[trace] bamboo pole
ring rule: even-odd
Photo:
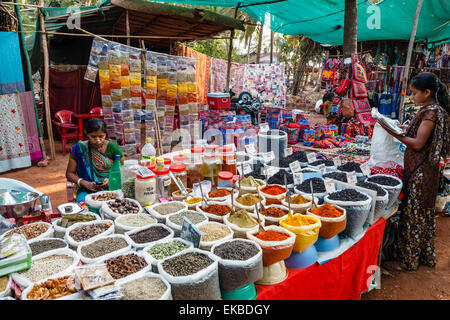
[[[404,113],[404,101],[407,89],[407,85],[410,71],[410,67],[412,51],[416,34],[421,8],[423,0],[418,0],[418,1],[414,18],[413,27],[410,38],[408,48],[405,66],[404,76],[403,77],[401,87],[401,92],[399,112],[399,121],[402,122]]]
[[[127,45],[130,46],[130,33],[129,16],[129,12],[127,8],[126,11],[126,29],[127,41]]]
[[[50,109],[49,94],[49,57],[47,35],[42,33],[42,44],[44,63],[44,84],[43,93],[47,128],[49,140],[50,148],[51,159],[53,160],[56,158],[54,140],[52,126]],[[45,21],[43,13],[39,9],[39,16],[41,28],[42,31],[45,32]],[[44,1],[40,0],[38,5],[42,6],[44,5]]]

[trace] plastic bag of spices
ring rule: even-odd
[[[282,261],[286,259],[291,255],[294,245],[296,239],[296,235],[292,232],[284,228],[277,226],[271,225],[264,228],[267,232],[271,230],[275,232],[280,233],[288,237],[287,238],[283,237],[283,240],[262,240],[256,236],[260,234],[259,230],[250,232],[247,233],[247,238],[257,243],[262,248],[263,262],[263,266],[269,266],[275,263]]]
[[[9,230],[0,236],[0,239],[8,236],[15,233],[23,233],[28,241],[35,239],[39,239],[50,238],[54,236],[54,230],[52,224],[45,222],[40,221],[34,222],[29,224],[18,227],[12,228],[14,229]]]
[[[387,207],[389,200],[389,193],[385,188],[380,185],[375,184],[367,181],[368,182],[359,182],[355,185],[372,190],[377,191],[374,214],[373,213],[372,223],[376,222],[379,218],[383,216]],[[361,192],[366,193],[370,195],[369,193],[364,191],[365,190],[360,190]]]
[[[258,187],[258,191],[262,198],[263,197],[269,199],[273,199],[280,200],[284,199],[286,196],[286,189],[284,186],[276,184],[270,184],[266,186],[260,186]],[[272,190],[277,191],[279,190],[280,192],[273,194]]]
[[[123,234],[128,231],[130,231],[156,223],[158,221],[153,217],[145,213],[139,213],[137,214],[127,215],[123,215],[119,217],[114,220],[115,228],[115,232],[119,234]]]
[[[55,219],[52,223],[54,230],[54,237],[64,239],[66,233],[67,227],[63,227],[57,224],[63,219],[61,218],[57,218],[59,219]],[[91,212],[87,212],[86,215],[89,215],[94,217],[94,220],[101,220],[101,218],[99,214],[96,214]]]
[[[111,234],[111,235],[91,240],[83,244],[78,246],[77,253],[80,258],[81,262],[85,264],[94,264],[98,262],[98,261],[102,261],[120,253],[123,253],[131,250],[131,242],[126,236],[118,234]],[[120,240],[123,244],[122,248],[116,244],[114,246],[112,243],[108,245],[108,240]],[[88,256],[93,254],[97,256],[90,257]],[[93,245],[94,245],[98,245],[94,250]],[[103,255],[100,250],[105,250]]]
[[[290,206],[292,211],[296,213],[298,213],[305,214],[307,209],[311,207],[312,203],[312,195],[304,194],[306,195],[300,195],[308,201],[302,204],[296,204],[292,203],[292,198],[298,196],[296,195],[292,195],[291,197],[291,201]],[[289,204],[289,203],[286,198],[281,201],[281,204],[287,208],[288,208]],[[319,203],[319,200],[316,196],[314,201],[316,205]]]
[[[170,284],[174,300],[218,300],[221,298],[217,257],[209,252],[194,248],[183,251],[171,257],[158,262],[158,271]]]
[[[165,239],[149,244],[142,249],[143,254],[147,257],[150,262],[152,266],[152,272],[158,273],[158,269],[157,265],[159,261],[166,259],[182,251],[193,248],[193,243],[178,237],[175,238]],[[164,249],[157,250],[154,248],[160,248],[164,247]],[[167,247],[170,246],[170,248]],[[152,252],[156,251],[158,252]]]
[[[231,203],[231,193],[233,190],[233,196],[235,200],[239,195],[239,190],[237,189],[230,188],[229,187],[225,187],[223,188],[218,189],[215,191],[211,191],[206,194],[206,199],[208,200],[220,202],[226,202]],[[225,193],[227,192],[227,194],[221,196],[220,194]],[[218,196],[215,196],[215,194],[219,194]],[[226,191],[221,191],[221,190],[225,190]]]
[[[120,190],[110,191],[101,191],[94,193],[86,195],[85,202],[88,206],[95,208],[100,208],[105,201],[116,199],[120,199],[123,198],[123,194],[122,190],[118,189]],[[98,200],[100,199],[105,199],[103,200]]]
[[[155,223],[148,226],[143,227],[126,232],[125,231],[125,235],[128,240],[136,250],[142,249],[151,243],[157,243],[160,241],[173,238],[174,234],[173,230],[164,224],[159,223]]]
[[[21,294],[21,300],[48,300],[49,298],[45,294],[45,290],[42,294],[42,299],[29,299],[28,296],[35,286],[38,286],[48,281],[51,282],[57,282],[53,284],[59,287],[55,289],[60,289],[60,285],[64,282],[61,280],[67,276],[63,276],[61,277],[53,277],[49,279],[35,283],[32,285],[27,287]],[[73,280],[73,287],[71,288],[73,293],[62,296],[58,298],[50,299],[51,300],[83,300],[83,291],[75,284],[75,280]],[[61,288],[66,290],[69,288],[65,286]],[[56,295],[52,291],[51,296]],[[73,277],[71,274],[69,277]],[[55,290],[49,289],[53,291]],[[59,291],[61,290],[56,290]]]
[[[376,174],[369,177],[364,181],[374,183],[379,185],[386,190],[389,194],[388,204],[387,202],[386,208],[390,208],[397,200],[397,199],[400,194],[403,187],[403,183],[401,179],[390,175],[380,174]]]
[[[118,253],[107,259],[102,259],[97,263],[105,263],[108,271],[114,279],[128,279],[132,275],[144,274],[151,271],[151,264],[147,256],[144,255],[142,251],[137,251],[131,250],[126,252]]]
[[[114,224],[112,220],[95,220],[93,221],[76,223],[66,229],[66,233],[64,239],[69,245],[69,248],[73,249],[77,249],[78,246],[88,242],[89,241],[100,238],[100,237],[109,235],[114,233]],[[89,231],[85,230],[89,228]],[[84,240],[77,240],[82,239]]]
[[[201,239],[199,244],[199,248],[203,250],[209,251],[214,244],[219,243],[223,241],[233,239],[234,231],[228,226],[222,223],[214,222],[204,222],[197,225],[197,229],[202,233]]]
[[[11,275],[7,275],[2,277],[6,277],[8,279],[6,285],[3,290],[4,291],[0,291],[0,298],[7,297],[9,297],[11,294],[11,283],[12,279]]]
[[[224,221],[225,225],[229,226],[233,231],[233,238],[241,238],[246,239],[247,237],[247,232],[251,232],[257,230],[258,230],[259,227],[257,223],[254,227],[241,227],[229,221],[230,216],[224,217]],[[260,215],[261,225],[264,226],[265,222],[264,217]],[[253,216],[249,214],[249,216],[253,218],[257,221],[256,217],[253,217]]]
[[[122,279],[117,280],[116,284],[124,295],[123,300],[173,300],[171,292],[171,287],[168,281],[158,274],[150,272],[142,274],[134,274]],[[152,285],[148,285],[147,282],[151,280],[159,282],[159,286]],[[138,287],[133,289],[128,287],[133,284]],[[126,295],[130,294],[131,296]]]
[[[347,218],[346,214],[346,210],[335,205],[332,206],[336,209],[336,215],[340,210],[342,215],[334,217],[325,217],[321,212],[321,215],[316,211],[328,204],[321,205],[323,206],[318,206],[315,213],[311,212],[311,208],[308,207],[307,214],[316,218],[320,219],[322,225],[319,231],[319,236],[326,239],[329,239],[335,236],[344,230],[345,230]]]
[[[267,226],[272,225],[279,226],[279,221],[287,217],[289,213],[288,207],[284,206],[285,205],[271,204],[273,205],[268,205],[264,206],[264,210],[262,207],[259,211],[259,215],[263,217],[265,225]],[[269,214],[271,210],[267,211],[270,208],[276,208],[284,211],[285,214],[276,217]],[[251,212],[250,215],[256,218],[257,218],[257,213],[255,212]],[[291,208],[291,214],[294,214],[293,210]]]
[[[217,256],[219,267],[219,280],[221,288],[228,291],[233,291],[241,287],[255,282],[263,277],[262,249],[256,242],[245,239],[232,239],[216,244],[211,248],[211,252]]]
[[[120,205],[118,208],[112,209],[111,204],[115,202],[117,199],[115,200],[110,200],[103,203],[101,207],[103,213],[106,219],[107,218],[113,220],[120,216],[124,214],[135,214],[144,212],[142,207],[137,200],[129,198],[121,198],[123,199],[118,199],[125,203],[125,204]],[[133,208],[127,208],[127,205],[131,203],[131,204],[134,204]],[[120,212],[121,208],[123,212],[121,214]],[[137,208],[137,213],[136,211]]]
[[[157,203],[152,205],[148,207],[146,207],[147,212],[153,217],[157,219],[158,223],[166,223],[166,220],[167,216],[171,214],[175,214],[179,213],[188,209],[188,205],[185,203],[181,201],[169,201],[171,202]]]
[[[294,252],[300,253],[314,244],[317,240],[319,235],[319,231],[321,227],[321,223],[320,219],[312,216],[303,215],[299,214],[296,214],[291,217],[288,217],[280,221],[280,226],[289,230],[296,234],[296,240],[293,249]]]
[[[205,215],[208,219],[209,221],[222,223],[224,218],[230,215],[232,209],[231,204],[225,202],[213,201],[208,201],[208,205],[202,203],[201,201],[200,203],[196,205],[196,211],[201,213]],[[202,206],[204,205],[205,207]],[[213,211],[210,210],[215,210]],[[217,212],[215,213],[212,212]]]
[[[184,218],[183,217],[185,216],[195,225],[208,221],[208,219],[206,215],[200,212],[192,210],[187,210],[177,213],[171,214],[167,216],[166,223],[167,226],[174,230],[174,234],[175,238],[180,236],[183,225]]]

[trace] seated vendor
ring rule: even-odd
[[[120,148],[116,143],[107,140],[106,125],[101,119],[95,118],[87,121],[85,132],[89,140],[85,141],[78,141],[71,149],[69,160],[66,172],[66,176],[67,180],[74,183],[74,188],[76,196],[76,202],[84,202],[86,194],[108,189],[108,182],[109,170],[112,165],[116,155],[120,155],[122,165],[124,161],[124,154]]]
[[[332,102],[334,98],[334,93],[332,92],[329,92],[325,93],[322,99],[317,101],[315,106],[315,110],[317,113],[327,115],[327,113],[329,113]]]

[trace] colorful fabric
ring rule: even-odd
[[[2,52],[2,57],[0,60],[0,95],[19,93],[25,91],[24,79],[23,74],[21,55],[18,34],[13,32],[0,32],[0,52]]]
[[[181,52],[183,56],[194,58],[196,59],[196,75],[198,94],[201,103],[206,105],[207,101],[207,96],[209,83],[210,69],[210,57],[185,46],[181,46]]]
[[[224,92],[226,86],[227,68],[227,61],[222,59],[211,58],[211,74],[210,79],[209,92]],[[245,64],[238,63],[232,62],[230,69],[230,87],[232,86],[236,97],[242,92],[243,88],[244,79],[245,71]]]
[[[34,104],[34,99],[32,91],[28,91],[19,94],[20,101],[22,106],[27,135],[27,140],[30,153],[31,160],[32,164],[38,162],[43,159],[43,155],[40,143],[39,135]]]
[[[25,122],[21,102],[18,94],[8,94],[0,96],[0,172],[8,171],[13,169],[31,166],[30,154],[27,140],[27,136]]]

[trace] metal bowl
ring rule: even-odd
[[[30,214],[34,211],[36,200],[40,198],[40,194],[33,192],[27,192],[12,190],[0,193],[0,213],[3,217],[7,219],[11,218],[18,219]]]

